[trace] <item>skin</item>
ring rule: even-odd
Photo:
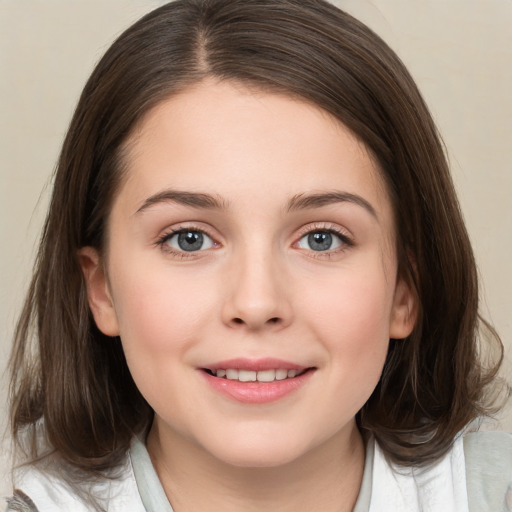
[[[155,420],[146,444],[162,484],[176,512],[207,510],[351,511],[358,495],[364,464],[364,446],[354,418],[376,386],[383,367],[390,338],[405,338],[413,328],[415,317],[414,297],[407,284],[397,277],[393,212],[378,167],[364,147],[346,127],[315,106],[282,95],[262,93],[235,83],[207,81],[165,101],[150,111],[129,140],[126,177],[116,196],[110,216],[108,244],[104,261],[93,248],[83,248],[79,255],[88,286],[90,306],[99,328],[108,335],[120,335],[127,361],[137,386],[155,411]],[[200,368],[236,357],[253,358],[273,357],[314,368],[305,384],[279,400],[262,404],[244,404],[218,393],[207,384]],[[204,250],[184,252],[168,232],[184,228],[206,232]],[[213,195],[219,205],[207,208],[162,198],[169,190]],[[310,232],[332,232],[333,247],[325,251],[313,250],[307,239]],[[347,200],[301,205],[298,197],[335,192]]]

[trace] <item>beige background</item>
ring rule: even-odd
[[[512,0],[337,0],[336,4],[368,23],[399,53],[418,82],[444,136],[464,213],[475,248],[482,281],[483,297],[482,309],[499,330],[507,349],[507,373],[512,374],[512,263],[512,65]],[[34,250],[47,205],[50,178],[64,134],[79,93],[94,65],[116,35],[139,16],[164,2],[151,0],[0,0],[0,371],[4,370],[14,323],[28,282]],[[0,496],[9,493],[7,448],[8,442],[4,441],[0,455]],[[0,398],[0,420],[5,419],[6,381],[4,376]],[[501,428],[512,430],[511,410],[501,416]]]

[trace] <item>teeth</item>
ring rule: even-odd
[[[286,379],[288,375],[288,371],[285,369],[278,369],[276,372],[276,380],[282,380]]]
[[[257,380],[260,382],[272,382],[275,380],[276,374],[276,370],[271,369],[271,370],[258,371],[257,374]]]
[[[239,374],[238,370],[234,369],[227,369],[226,372],[226,378],[230,380],[238,380]]]
[[[256,381],[256,371],[240,370],[237,372],[239,373],[238,380],[242,382],[252,382]]]
[[[213,372],[218,377],[230,380],[237,380],[241,382],[272,382],[275,380],[284,380],[284,379],[296,377],[300,372],[296,370],[277,369],[273,369],[258,371],[231,369],[219,369]]]

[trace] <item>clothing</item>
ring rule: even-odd
[[[368,443],[363,478],[354,512],[512,512],[512,434],[501,432],[469,433],[456,440],[451,450],[436,464],[427,468],[399,468],[389,463],[377,443],[372,440]],[[121,473],[121,477],[115,480],[104,480],[94,486],[94,491],[109,512],[173,512],[153,467],[148,453],[142,441],[134,440]],[[83,504],[59,480],[44,475],[38,470],[32,468],[22,472],[16,484],[18,490],[10,501],[6,512],[54,512],[59,511],[90,512],[91,508]]]

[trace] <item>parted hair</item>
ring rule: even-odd
[[[456,434],[475,418],[490,412],[487,390],[495,377],[503,352],[497,333],[478,315],[478,285],[475,261],[452,182],[442,142],[417,86],[396,54],[368,27],[324,0],[176,0],[148,14],[120,35],[96,66],[81,95],[62,148],[55,175],[53,193],[27,298],[17,327],[11,359],[11,429],[15,439],[32,432],[34,441],[25,449],[30,461],[43,457],[35,432],[41,425],[47,445],[67,463],[93,475],[119,465],[133,436],[148,430],[154,414],[131,378],[119,340],[100,333],[89,310],[85,285],[77,254],[80,247],[93,246],[101,253],[106,245],[108,214],[125,172],[124,157],[131,133],[149,111],[161,101],[208,77],[241,83],[266,91],[296,97],[324,109],[344,124],[363,142],[376,160],[392,201],[396,224],[399,274],[412,285],[418,300],[418,318],[412,334],[404,340],[391,340],[381,380],[357,417],[360,430],[374,436],[390,459],[402,465],[426,465],[447,452]],[[482,365],[482,328],[497,349],[494,363]]]

